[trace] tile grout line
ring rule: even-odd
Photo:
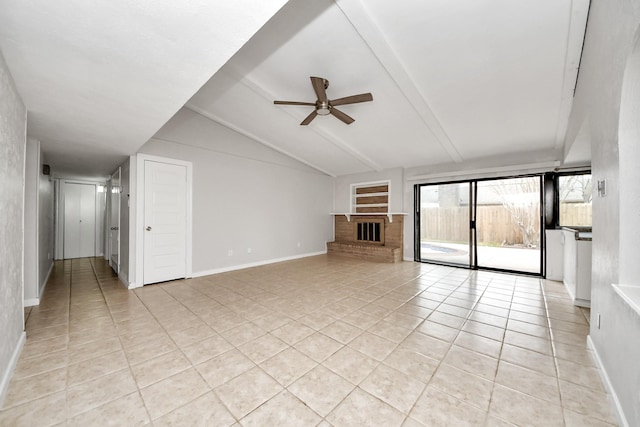
[[[560,381],[560,372],[556,350],[556,344],[553,338],[553,331],[550,319],[548,301],[546,291],[544,287],[543,280],[545,279],[540,279],[540,286],[542,291],[545,308],[546,317],[547,325],[549,330],[550,340],[553,358],[553,362],[555,371],[556,383],[558,391],[560,406],[562,414],[562,419],[563,425],[567,426],[566,425],[564,398],[563,394],[561,390]]]
[[[443,363],[446,356],[453,346],[455,341],[462,331],[463,326],[468,320],[491,282],[489,279],[489,282],[485,285],[481,295],[477,298],[472,307],[468,309],[468,312],[461,325],[457,330],[457,332],[449,344],[446,351],[441,359],[439,360],[433,373],[425,384],[425,386],[422,390],[406,415],[403,422],[405,422],[410,418],[410,413],[414,410],[415,406],[424,394],[429,385],[433,379],[433,377]],[[435,311],[465,283],[467,283],[473,272],[469,272],[469,275],[444,298],[439,303],[419,325],[414,328],[414,331],[421,325],[428,320]],[[456,271],[454,268],[451,272],[438,280],[418,294],[426,292],[430,287],[435,285],[443,279]],[[449,395],[447,392],[441,391],[443,393]],[[457,400],[459,400],[454,396],[450,396]],[[438,321],[434,323],[440,324]]]
[[[118,330],[117,323],[114,317],[109,304],[103,290],[102,285],[99,279],[92,260],[89,260],[90,264],[101,294],[107,308],[114,327],[116,328],[117,332],[118,339],[120,343],[121,350],[124,354],[128,369],[131,376],[136,385],[138,395],[144,407],[149,420],[152,425],[153,422],[149,410],[145,401],[142,395],[139,387],[132,370],[131,365],[124,351],[124,346],[121,337],[120,331]],[[121,396],[108,402],[106,402],[99,406],[103,406],[125,396]],[[101,376],[103,377],[110,374],[108,374]],[[128,393],[127,395],[132,394]]]
[[[517,283],[517,279],[515,279],[512,289],[511,298],[504,328],[503,329],[502,338],[500,347],[500,351],[498,355],[497,361],[496,368],[491,386],[491,390],[487,410],[485,416],[484,424],[485,426],[489,423],[490,419],[491,406],[493,402],[494,393],[496,384],[496,381],[502,358],[502,354],[504,349],[504,342],[508,328],[509,321],[513,303],[513,299],[515,294]],[[503,419],[499,417],[495,417],[501,420]]]
[[[145,307],[149,313],[163,330],[176,347],[189,363],[194,370],[206,385],[210,392],[212,392],[220,404],[225,407],[225,408],[235,421],[239,423],[239,419],[235,416],[220,397],[215,391],[209,384],[196,367],[196,366],[186,354],[183,350],[181,346],[176,343],[174,339],[169,332],[164,326],[158,319],[154,312],[136,292],[136,296]],[[194,312],[162,287],[162,284],[156,284],[163,292],[185,308],[203,322],[208,325],[208,323],[201,318],[198,314]],[[175,408],[171,411],[165,414],[158,418],[165,416],[191,403],[201,397],[206,393],[201,394],[203,395],[198,396],[192,400],[181,405]],[[212,328],[215,334],[222,339],[234,349],[237,349],[237,347],[231,343],[223,336],[219,332]],[[166,379],[167,378],[162,379],[157,381],[142,388],[145,388],[158,383]],[[201,292],[196,289],[193,289],[210,299],[215,300],[215,299]],[[217,355],[216,355],[209,359],[207,361],[226,353],[227,352],[223,352]],[[252,369],[259,367],[252,359],[251,362],[255,365]],[[223,304],[215,301],[229,310],[234,311]],[[183,370],[170,376],[176,375],[186,370]],[[154,419],[150,416],[149,418],[153,424]],[[139,392],[140,388],[138,385],[136,380],[136,384],[138,387]],[[145,364],[146,362],[140,362]],[[200,362],[205,363],[206,361]],[[153,358],[148,360],[155,359]],[[135,376],[134,379],[135,382]],[[146,402],[145,405],[146,408]]]
[[[69,284],[67,318],[67,342],[66,349],[67,353],[66,358],[67,361],[66,366],[65,399],[65,423],[70,419],[69,400],[69,367],[70,363],[69,348],[69,343],[71,331],[71,314],[72,298],[73,276],[73,259],[68,261],[69,275]],[[64,279],[65,275],[66,260],[62,260],[63,271],[62,272]]]

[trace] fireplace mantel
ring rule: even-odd
[[[351,221],[350,216],[387,216],[391,224],[393,221],[393,215],[400,215],[407,216],[409,213],[395,212],[377,212],[359,213],[355,213],[352,212],[348,213],[330,213],[330,215],[335,216],[344,215],[349,223]]]

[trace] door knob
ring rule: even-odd
[[[150,231],[153,229],[149,226],[147,226],[146,229],[146,231]]]

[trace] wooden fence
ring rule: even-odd
[[[428,207],[421,209],[421,239],[428,241],[457,242],[467,242],[469,238],[469,211],[468,207],[452,207],[448,208]],[[477,224],[478,242],[491,245],[516,245],[523,244],[523,233],[508,209],[501,205],[478,205]],[[578,226],[591,224],[591,210],[589,204],[573,203],[571,204],[562,204],[560,214],[564,225],[573,225]],[[539,229],[539,215],[533,215],[529,219],[535,229]],[[533,244],[539,245],[539,235]]]
[[[585,203],[560,203],[560,216],[561,224],[567,226],[592,226],[592,213],[591,204]]]

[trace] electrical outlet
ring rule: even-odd
[[[297,247],[300,248],[301,246],[301,242],[297,242]]]
[[[248,254],[251,254],[252,253],[252,249],[250,248],[248,248],[247,251]]]
[[[600,322],[601,318],[599,312],[597,315],[596,321],[596,325],[598,329],[600,329],[601,321]]]
[[[233,256],[233,250],[228,250],[228,255],[229,257]]]

